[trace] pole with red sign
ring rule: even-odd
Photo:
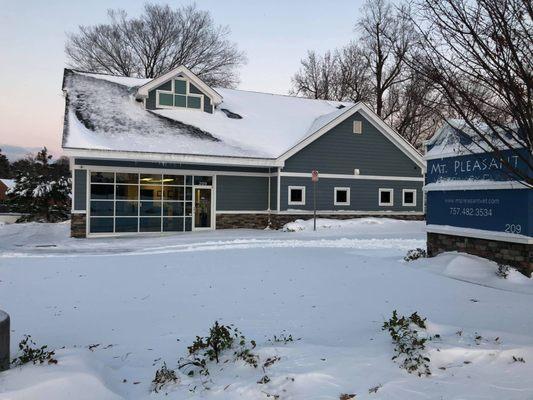
[[[313,193],[313,201],[314,213],[313,211],[314,219],[314,231],[316,231],[316,191],[317,193],[316,187],[318,180],[318,171],[316,170],[312,170]]]

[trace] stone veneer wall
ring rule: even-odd
[[[223,229],[240,228],[263,229],[268,226],[270,220],[270,227],[274,229],[279,229],[287,223],[300,219],[308,219],[313,218],[313,214],[225,214],[216,214],[216,229]],[[316,216],[318,218],[341,219],[364,218],[370,215],[359,215],[321,214]],[[376,217],[385,217],[406,220],[424,220],[424,215],[392,215],[383,214],[379,215],[372,215]]]
[[[533,245],[475,238],[435,233],[427,233],[427,244],[428,256],[432,257],[440,253],[448,251],[459,251],[489,259],[504,264],[512,266],[516,268],[529,277],[533,272]]]
[[[75,214],[71,214],[71,236],[77,238],[85,238],[86,236],[86,214],[81,214],[77,213]]]

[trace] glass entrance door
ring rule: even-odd
[[[195,188],[195,193],[194,197],[195,201],[195,228],[206,229],[212,228],[212,188]]]

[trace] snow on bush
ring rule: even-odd
[[[40,347],[37,347],[36,343],[31,339],[31,335],[25,335],[21,341],[18,346],[19,350],[19,356],[13,359],[11,363],[15,366],[21,366],[28,363],[39,364],[57,364],[57,360],[52,356],[56,355],[54,350],[47,350],[48,346],[44,345]]]
[[[408,262],[416,260],[420,258],[426,258],[427,254],[425,250],[421,248],[415,248],[417,249],[413,249],[409,250],[404,258],[404,261]]]
[[[240,359],[257,369],[258,363],[258,356],[251,352],[256,346],[254,339],[248,343],[244,335],[236,328],[229,325],[220,325],[217,320],[210,329],[208,336],[204,337],[197,336],[193,344],[188,347],[189,357],[180,359],[178,369],[188,369],[187,375],[194,376],[195,373],[206,376],[210,374],[209,369],[209,363],[214,361],[218,364],[221,360],[221,358],[227,350],[233,350],[234,361]]]
[[[401,359],[400,367],[405,369],[410,373],[416,373],[420,376],[427,376],[431,375],[429,365],[430,359],[424,355],[425,344],[429,337],[419,337],[419,329],[426,330],[426,319],[419,316],[416,312],[407,318],[403,316],[399,317],[395,309],[391,318],[383,324],[382,330],[388,331],[395,345],[395,354],[391,360]]]

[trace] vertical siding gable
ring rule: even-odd
[[[413,161],[368,120],[359,113],[356,113],[286,160],[283,172],[309,172],[313,169],[318,169],[321,173],[336,174],[353,174],[355,169],[359,169],[361,175],[401,176],[418,177],[423,176],[420,167]],[[363,134],[353,134],[353,120],[362,121]]]

